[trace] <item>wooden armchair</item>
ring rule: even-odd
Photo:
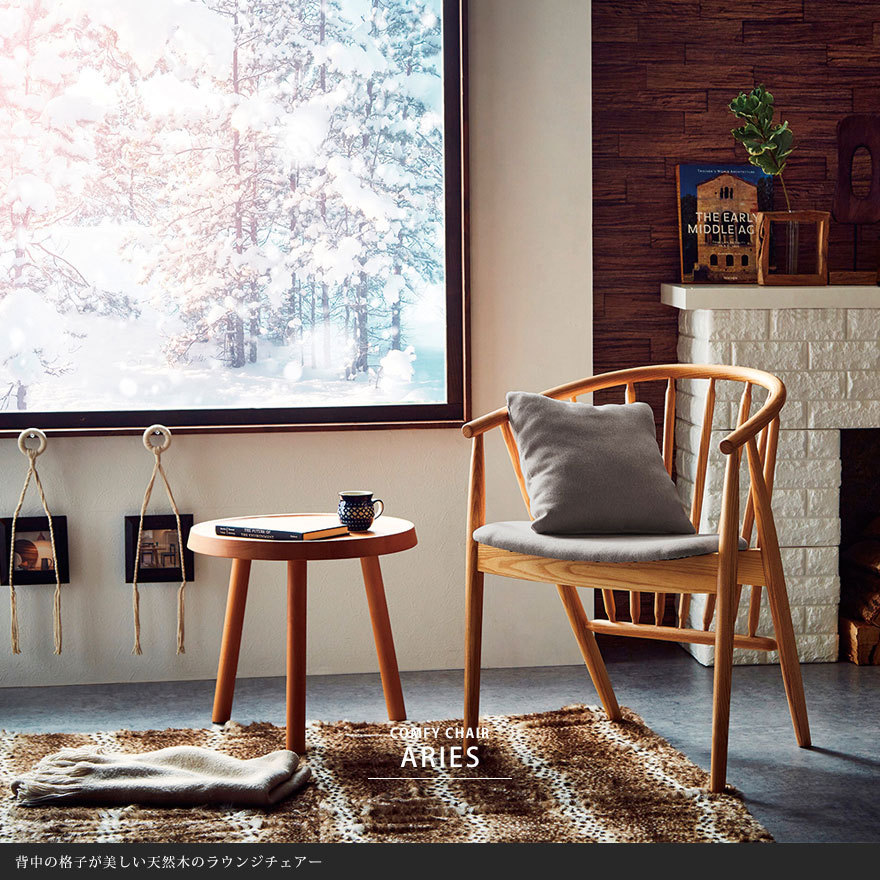
[[[672,473],[677,379],[709,379],[702,426],[690,520],[699,532],[704,496],[717,381],[727,380],[744,383],[735,429],[719,443],[726,460],[717,553],[658,561],[622,562],[588,562],[529,555],[475,541],[473,532],[485,524],[484,433],[500,427],[527,510],[529,502],[518,451],[505,407],[463,425],[463,435],[473,440],[468,503],[466,582],[465,729],[478,727],[484,573],[555,584],[586,665],[609,719],[620,719],[620,711],[594,636],[595,632],[715,646],[710,790],[717,793],[725,788],[733,647],[777,651],[797,741],[802,748],[810,745],[810,734],[796,645],[771,502],[780,412],[787,395],[783,383],[772,374],[745,367],[673,364],[621,370],[575,381],[543,392],[551,398],[574,401],[581,395],[622,385],[627,403],[636,402],[636,383],[663,380],[666,384],[662,453],[667,472]],[[608,620],[588,620],[576,588],[587,587],[601,589]],[[702,629],[687,628],[690,600],[692,593],[708,594]],[[756,636],[763,588],[767,591],[775,638]],[[734,628],[743,584],[751,585],[747,633],[735,633]],[[748,462],[749,484],[748,500],[740,520],[740,464],[744,447]],[[617,620],[613,590],[630,591],[630,620]],[[655,592],[654,623],[640,622],[641,592]],[[662,625],[667,593],[679,594],[676,625]],[[750,415],[754,386],[768,390],[765,402],[754,415]],[[754,524],[758,524],[756,547],[748,548]],[[716,631],[708,630],[717,611]]]

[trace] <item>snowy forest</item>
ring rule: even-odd
[[[41,412],[323,406],[445,402],[445,264],[441,0],[0,0],[0,410]]]

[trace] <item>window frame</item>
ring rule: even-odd
[[[24,410],[0,411],[0,437],[11,437],[28,428],[51,430],[54,436],[91,436],[137,434],[150,424],[160,423],[181,434],[210,433],[287,432],[461,427],[470,417],[468,198],[468,168],[467,0],[442,0],[443,56],[446,322],[446,403],[275,408],[162,409],[43,412]]]

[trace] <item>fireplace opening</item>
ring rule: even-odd
[[[880,429],[851,429],[841,431],[841,465],[840,511],[841,529],[840,562],[841,595],[839,618],[840,658],[862,665],[880,665]]]

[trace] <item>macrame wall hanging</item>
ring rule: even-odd
[[[140,564],[144,517],[157,475],[161,476],[175,517],[180,551],[178,555],[180,559],[181,581],[178,591],[177,616],[177,654],[185,654],[184,641],[184,602],[185,588],[187,583],[183,549],[184,547],[180,516],[169,482],[161,462],[161,457],[171,444],[171,431],[162,425],[153,425],[143,432],[143,444],[154,457],[154,466],[144,496],[139,519],[134,564],[132,590],[134,625],[134,645],[132,653],[138,655],[142,654],[140,636],[138,574]]]
[[[22,432],[18,439],[18,448],[27,458],[29,463],[23,486],[12,519],[10,534],[9,582],[10,590],[11,616],[11,637],[13,654],[20,654],[19,633],[16,596],[14,580],[15,570],[15,547],[16,527],[28,488],[32,479],[36,485],[40,499],[48,521],[56,586],[53,605],[54,654],[61,654],[62,648],[61,604],[61,582],[53,519],[48,507],[45,495],[36,465],[36,459],[46,450],[47,438],[44,432],[32,428]],[[36,446],[32,448],[26,444],[30,441],[36,441]]]

